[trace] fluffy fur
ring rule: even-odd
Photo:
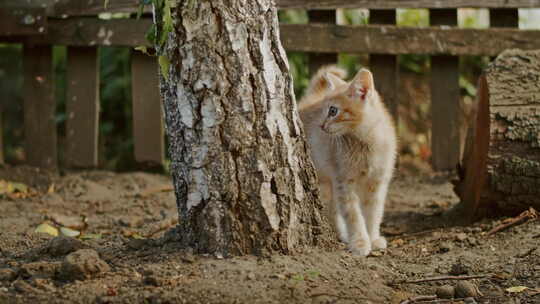
[[[299,104],[300,116],[305,128],[312,158],[318,172],[323,198],[328,201],[338,234],[341,240],[347,243],[349,248],[353,253],[364,256],[368,255],[372,249],[386,248],[386,239],[380,235],[380,225],[383,217],[385,200],[395,164],[397,141],[393,122],[374,86],[372,74],[366,69],[360,70],[351,82],[344,81],[345,72],[334,66],[327,66],[318,71],[311,81],[306,94]]]

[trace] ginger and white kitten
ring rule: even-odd
[[[385,200],[395,164],[397,141],[393,122],[375,88],[372,73],[365,69],[360,70],[351,82],[344,81],[345,71],[334,66],[329,66],[321,69],[312,79],[305,95],[299,103],[299,112],[305,128],[312,158],[318,172],[323,199],[328,198],[330,210],[334,211],[335,223],[340,239],[348,244],[348,248],[355,254],[366,256],[373,249],[386,248],[386,239],[380,235],[380,225],[383,217]]]

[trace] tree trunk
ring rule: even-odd
[[[461,199],[468,215],[475,219],[488,215],[506,214],[513,215],[532,207],[540,211],[540,51],[530,51],[510,50],[503,53],[493,62],[479,81],[475,120],[470,128],[460,169],[460,180],[455,182],[455,191]]]
[[[315,243],[325,224],[320,215],[321,204],[318,196],[316,174],[308,156],[302,128],[298,117],[286,55],[279,40],[277,13],[273,0],[242,0],[180,1],[171,7],[174,28],[161,52],[167,56],[170,63],[167,76],[162,75],[160,84],[163,97],[172,173],[180,219],[178,230],[181,242],[199,252],[214,253],[218,255],[256,254],[275,252],[289,253]]]

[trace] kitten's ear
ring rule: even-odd
[[[334,66],[330,66],[328,67],[324,67],[318,71],[311,81],[306,93],[307,94],[318,92],[322,92],[326,91],[333,90],[338,86],[342,85],[347,83],[340,77],[344,76],[345,72],[341,69]]]
[[[369,70],[362,68],[356,75],[351,82],[348,89],[347,94],[350,98],[355,99],[359,99],[363,101],[374,93],[374,82],[372,74]]]

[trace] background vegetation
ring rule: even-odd
[[[135,168],[133,153],[131,101],[131,86],[130,55],[133,50],[127,48],[101,47],[99,51],[101,80],[100,152],[100,168],[121,171]],[[3,95],[2,100],[3,131],[5,151],[5,157],[8,163],[16,164],[24,162],[23,134],[22,87],[22,72],[21,45],[0,45],[0,91]],[[400,124],[400,133],[411,133],[413,140],[406,140],[402,153],[419,154],[421,149],[409,147],[417,140],[421,141],[425,147],[429,147],[429,99],[421,96],[413,102],[404,102],[405,109],[400,110],[400,117],[405,116]],[[62,159],[66,117],[65,104],[66,72],[66,47],[54,47],[54,72],[56,88],[57,109],[56,120],[58,126],[60,163]],[[475,96],[475,85],[476,77],[488,62],[488,58],[476,57],[462,57],[460,83],[464,98]],[[294,78],[294,86],[297,97],[301,97],[309,79],[309,74],[307,62],[307,54],[290,52],[289,57],[291,72]],[[422,55],[404,55],[399,57],[400,68],[403,75],[416,75],[416,79],[423,79],[429,72],[429,57]],[[398,24],[404,26],[428,26],[429,18],[427,10],[398,10]],[[463,27],[487,27],[487,11],[477,10],[461,11],[459,23]],[[367,24],[370,16],[366,10],[339,10],[337,23],[355,25]],[[368,65],[369,58],[368,54],[340,54],[338,63],[352,74],[360,67]],[[279,12],[280,21],[290,23],[308,23],[307,11],[295,10],[288,10]]]

